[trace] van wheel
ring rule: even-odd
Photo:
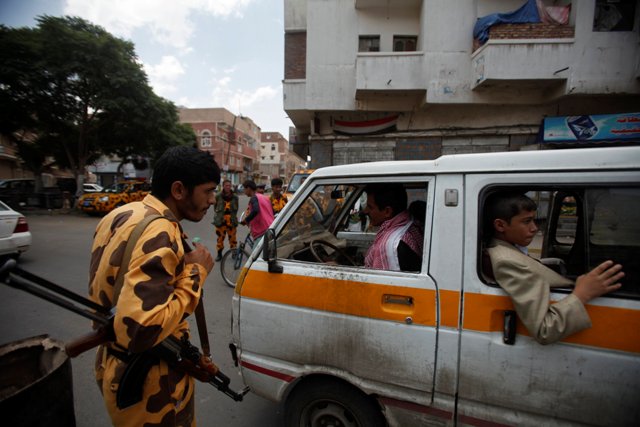
[[[288,399],[285,406],[285,427],[382,427],[387,425],[381,411],[373,399],[347,383],[332,379],[311,379],[296,387]]]

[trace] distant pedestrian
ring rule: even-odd
[[[271,185],[272,193],[270,199],[272,206],[274,216],[278,214],[284,207],[287,203],[288,199],[286,195],[282,193],[283,181],[279,178],[275,178],[271,180]]]
[[[237,246],[237,229],[238,223],[237,216],[239,201],[238,197],[234,192],[230,180],[226,179],[223,182],[223,189],[216,197],[214,222],[217,238],[217,254],[216,261],[221,261],[224,247],[225,236],[228,236],[230,249],[235,249]]]
[[[274,220],[273,211],[269,197],[266,196],[257,192],[257,187],[255,182],[251,180],[246,180],[243,184],[244,188],[244,192],[246,196],[250,197],[249,205],[247,209],[247,214],[242,222],[243,225],[248,224],[252,238],[256,240],[264,234]]]

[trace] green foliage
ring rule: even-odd
[[[195,142],[195,135],[179,124],[175,105],[153,93],[131,42],[114,37],[102,28],[80,18],[43,16],[39,18],[37,28],[8,28],[0,25],[0,112],[3,118],[0,125],[0,132],[12,139],[20,146],[30,144],[28,148],[19,148],[20,152],[31,160],[53,155],[59,165],[71,168],[78,175],[82,175],[86,165],[102,154],[117,154],[124,158],[146,156],[156,157],[170,146]],[[27,139],[16,138],[16,132],[28,130],[34,137]]]

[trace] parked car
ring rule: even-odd
[[[17,208],[27,206],[36,206],[38,201],[35,195],[35,180],[32,178],[20,178],[16,179],[6,179],[0,180],[0,200],[13,208]]]
[[[149,193],[150,189],[149,183],[142,181],[125,181],[117,183],[110,187],[103,190],[104,191],[83,194],[78,200],[77,207],[85,213],[94,214],[105,214],[117,207],[133,201],[140,201]]]
[[[20,254],[28,250],[32,242],[32,238],[26,218],[20,213],[14,210],[4,203],[0,201],[0,257],[4,257],[9,256],[17,258]]]
[[[103,187],[97,184],[91,183],[84,183],[83,186],[83,192],[86,193],[90,193],[101,192],[105,189]]]

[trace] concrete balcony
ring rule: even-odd
[[[557,88],[563,85],[569,77],[574,39],[570,38],[561,39],[528,39],[490,40],[483,46],[474,52],[472,56],[472,90],[477,91],[492,88],[539,89],[550,88]]]
[[[306,109],[306,80],[302,79],[285,79],[283,82],[283,104],[285,110],[297,110]]]
[[[419,8],[422,4],[423,0],[395,0],[391,1],[387,0],[355,0],[355,8],[358,9],[375,8],[388,7],[390,6],[398,8]]]
[[[311,113],[306,103],[306,79],[285,79],[283,82],[283,107],[288,116],[300,132],[304,132],[310,130],[310,125]]]
[[[374,53],[359,53],[356,60],[356,98],[360,109],[371,110],[390,108],[391,105],[396,110],[410,109],[424,103],[427,85],[424,63],[423,52],[379,52]]]

